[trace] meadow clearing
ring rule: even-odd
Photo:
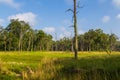
[[[79,52],[79,56],[78,60],[75,60],[74,58],[74,54],[71,52],[20,52],[0,52],[0,80],[120,80],[120,52],[113,52],[109,55],[105,52]]]

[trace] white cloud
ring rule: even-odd
[[[19,8],[20,6],[20,4],[16,2],[14,1],[16,0],[0,0],[1,5],[2,4],[6,4],[15,8]]]
[[[62,31],[60,32],[62,32],[59,37],[61,39],[65,37],[71,38],[69,37],[73,36],[71,35],[72,33],[63,27],[61,29]]]
[[[120,8],[120,0],[112,0],[113,5],[117,7],[118,8]]]
[[[65,37],[69,37],[70,38],[71,33],[67,31],[61,34],[60,35],[60,39],[64,38]]]
[[[120,19],[120,14],[119,15],[118,13],[117,18]]]
[[[78,34],[83,34],[86,33],[82,30],[78,30]]]
[[[110,16],[105,16],[102,18],[102,22],[105,23],[109,22],[110,20]]]
[[[46,27],[42,30],[49,34],[53,33],[54,31],[55,33],[55,28],[53,27]]]
[[[18,19],[20,21],[24,21],[28,23],[32,26],[35,26],[37,23],[37,18],[36,20],[37,16],[37,15],[31,12],[27,12],[29,13],[21,13],[14,15],[8,17],[9,21],[11,19]]]
[[[4,20],[2,19],[0,19],[0,24],[1,26],[4,22]]]

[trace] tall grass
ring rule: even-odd
[[[1,60],[0,58],[0,80],[11,80],[15,79],[15,76],[16,74],[8,69],[7,65],[4,64]]]
[[[56,77],[59,76],[59,71],[61,68],[61,66],[59,65],[55,65],[55,63],[56,59],[43,58],[37,69],[34,71],[30,69],[32,68],[28,68],[28,70],[23,72],[22,76],[23,78],[23,80],[55,80]]]
[[[79,57],[77,61],[73,58],[74,54],[70,53],[67,54],[66,52],[36,52],[28,53],[24,52],[20,54],[19,54],[15,52],[14,53],[10,52],[5,52],[7,53],[0,53],[0,80],[120,80],[120,53],[118,52],[114,52],[110,55],[109,55],[104,52],[85,52],[79,53]]]

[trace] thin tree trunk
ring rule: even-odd
[[[20,39],[18,45],[19,51],[20,53]]]
[[[34,43],[33,37],[32,35],[32,42],[31,51],[35,50],[34,49],[34,44],[33,41]]]
[[[6,45],[6,41],[4,41],[5,49],[5,53],[7,48]]]
[[[19,52],[23,51],[22,50],[21,47],[22,49],[21,44],[22,36],[22,32],[20,32],[19,43],[18,42]]]
[[[74,34],[75,38],[74,36],[75,40],[74,44],[75,48],[74,46],[75,59],[79,58],[78,57],[78,38],[77,25],[77,17],[76,13],[77,9],[76,0],[72,0],[74,1]]]
[[[7,48],[6,41],[6,36],[4,36],[4,45],[5,53]]]
[[[9,52],[11,49],[11,40],[9,40]]]
[[[30,41],[31,38],[29,36],[28,46],[27,51],[31,50],[30,49],[31,43],[31,39]]]

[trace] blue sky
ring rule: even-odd
[[[70,12],[65,12],[67,9],[72,8],[73,2],[73,0],[0,0],[0,25],[4,26],[5,28],[9,23],[10,19],[16,19],[23,20],[27,22],[29,22],[33,29],[41,29],[45,31],[46,33],[51,34],[55,37],[55,34],[57,34],[57,39],[59,39],[65,37],[69,37],[73,36],[73,28],[68,26],[70,26],[73,24],[72,21],[72,13]],[[117,35],[119,38],[120,36],[120,0],[79,0],[81,1],[81,5],[84,5],[84,8],[80,9],[79,8],[78,21],[78,30],[79,34],[81,34],[89,30],[90,29],[96,29],[100,28],[100,29],[104,30],[105,33],[110,33],[111,31]]]

